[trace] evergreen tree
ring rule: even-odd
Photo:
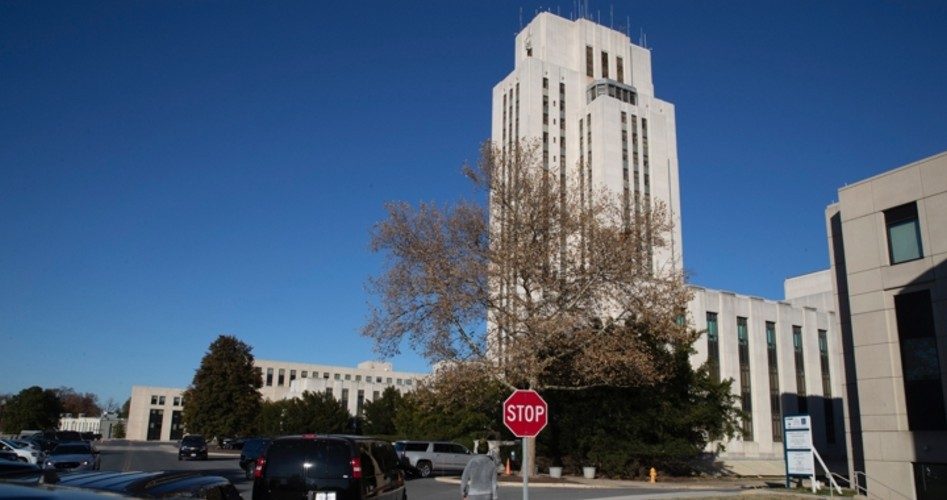
[[[242,435],[250,434],[260,411],[262,398],[259,392],[262,382],[261,373],[253,366],[254,359],[251,353],[251,347],[232,336],[221,335],[211,344],[200,365],[189,388],[184,393],[183,421],[188,433],[198,433],[210,437]]]
[[[3,432],[9,434],[16,434],[25,429],[36,429],[40,430],[57,428],[59,421],[59,416],[63,408],[54,390],[49,389],[45,390],[38,386],[34,386],[23,390],[8,400],[3,412]]]
[[[365,430],[368,434],[385,435],[390,436],[396,434],[394,419],[399,405],[401,404],[403,397],[394,387],[387,387],[377,400],[366,403],[363,408],[365,423]]]
[[[290,434],[316,433],[320,434],[327,433],[342,433],[346,431],[351,416],[344,404],[328,394],[306,391],[301,398],[286,401],[285,411],[283,415],[283,433]]]

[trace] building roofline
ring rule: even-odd
[[[875,175],[844,186],[838,189],[839,194],[840,193],[845,190],[868,183],[872,182],[876,180],[920,165],[942,157],[947,157],[947,151],[944,151],[912,162],[890,170],[885,171]]]

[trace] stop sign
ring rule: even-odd
[[[547,424],[548,418],[548,406],[538,393],[532,390],[517,390],[506,399],[503,405],[503,421],[507,428],[517,437],[536,437]]]

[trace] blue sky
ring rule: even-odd
[[[358,334],[367,314],[366,278],[381,270],[382,260],[368,251],[369,231],[388,200],[449,202],[475,196],[459,172],[462,161],[475,160],[478,144],[490,136],[490,89],[512,69],[514,32],[541,7],[569,17],[575,3],[478,1],[426,2],[0,2],[0,335],[5,367],[0,393],[14,393],[30,385],[70,387],[122,403],[133,385],[187,386],[210,341],[225,332],[250,344],[259,358],[344,365],[375,358],[370,342]],[[629,19],[634,39],[643,31],[652,50],[656,94],[677,107],[685,264],[695,284],[780,299],[783,278],[828,267],[823,211],[841,186],[947,149],[947,3],[861,1],[805,2],[615,2],[615,27]],[[426,371],[427,363],[408,350],[393,360],[396,369]],[[611,25],[610,3],[591,2],[592,13]]]

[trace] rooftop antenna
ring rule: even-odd
[[[631,39],[630,34],[630,16],[626,16],[626,36],[630,39]]]
[[[522,6],[520,6],[519,11],[519,27],[521,31],[523,27],[523,10]]]
[[[610,28],[614,30],[614,6],[612,3],[610,6]]]

